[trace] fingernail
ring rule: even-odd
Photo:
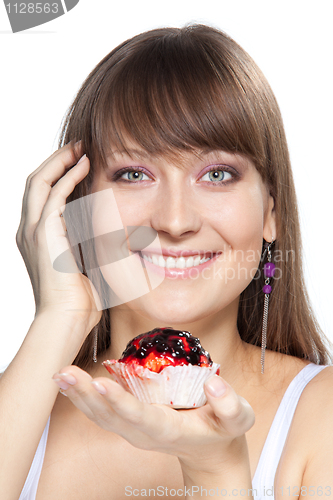
[[[77,164],[78,164],[83,161],[85,160],[86,156],[86,154],[84,154],[80,159]]]
[[[59,375],[66,383],[70,385],[74,385],[78,382],[77,381],[73,375],[66,373],[60,373]]]
[[[94,382],[91,382],[93,386],[96,390],[98,392],[103,395],[107,393],[107,391],[105,387],[98,382],[96,381],[92,381]]]
[[[54,381],[58,386],[59,387],[63,390],[67,390],[69,388],[69,384],[68,384],[64,381],[60,379],[53,379]]]
[[[227,387],[220,377],[218,376],[213,376],[206,384],[206,388],[210,395],[214,397],[220,397],[224,395],[227,389]]]

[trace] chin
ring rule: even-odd
[[[184,303],[181,301],[174,301],[170,302],[164,301],[163,304],[158,302],[141,304],[137,301],[130,304],[128,303],[129,307],[142,316],[148,319],[154,323],[156,327],[170,326],[174,327],[178,325],[194,323],[212,314],[211,306],[208,311],[202,304],[202,308],[198,307],[198,304],[192,304],[188,302]]]

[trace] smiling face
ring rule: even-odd
[[[153,228],[158,234],[163,254],[153,247],[135,257],[139,260],[143,257],[146,268],[157,277],[164,276],[160,285],[149,292],[125,304],[130,310],[152,320],[155,324],[172,325],[191,323],[215,314],[221,314],[229,309],[237,313],[239,295],[251,281],[259,264],[263,238],[268,241],[275,237],[274,202],[253,163],[242,156],[219,151],[195,154],[191,152],[183,153],[169,157],[153,157],[139,148],[126,150],[131,154],[116,152],[108,159],[107,168],[97,170],[94,177],[92,193],[112,188],[123,226],[147,226]],[[95,234],[109,231],[104,217],[94,217],[93,221]],[[119,281],[101,271],[112,289],[116,292]]]

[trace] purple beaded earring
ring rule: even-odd
[[[264,367],[265,355],[267,336],[267,326],[268,314],[269,300],[269,296],[272,290],[270,283],[270,279],[273,278],[275,271],[275,265],[271,262],[272,258],[271,248],[274,242],[273,237],[271,243],[268,243],[266,248],[264,252],[264,258],[267,251],[267,263],[264,264],[264,268],[265,284],[262,290],[265,295],[264,302],[263,322],[262,329],[261,355],[261,373],[264,374]]]

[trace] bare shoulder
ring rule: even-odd
[[[304,425],[304,432],[308,439],[307,460],[302,481],[303,486],[315,484],[317,488],[317,495],[333,493],[333,476],[332,472],[333,456],[333,440],[332,425],[333,403],[333,366],[328,366],[312,379],[304,391],[304,397],[300,407],[303,417],[307,421]]]
[[[325,427],[321,427],[329,424],[330,430],[332,425],[333,403],[333,366],[328,366],[321,370],[306,386],[302,394],[298,405],[297,412],[304,417],[306,415],[306,420],[304,423],[311,434],[315,435],[317,440],[325,439],[323,431]],[[297,418],[296,413],[294,418]]]
[[[300,399],[299,405],[300,407],[317,402],[323,402],[327,400],[326,402],[332,409],[333,405],[333,366],[326,366],[316,375],[312,379],[307,385],[304,390]],[[311,411],[315,411],[317,407],[313,407]]]
[[[323,369],[306,385],[299,399],[284,450],[280,470],[280,478],[284,484],[294,484],[298,487],[311,485],[332,487],[333,494],[333,476],[332,472],[333,456],[333,440],[332,425],[333,403],[333,366],[328,366]]]
[[[307,433],[307,441],[311,440],[311,436],[315,436],[315,441],[324,439],[323,432],[325,425],[332,424],[331,417],[333,410],[333,366],[327,366],[314,376],[306,386],[301,395],[296,409],[293,424],[302,430]]]

